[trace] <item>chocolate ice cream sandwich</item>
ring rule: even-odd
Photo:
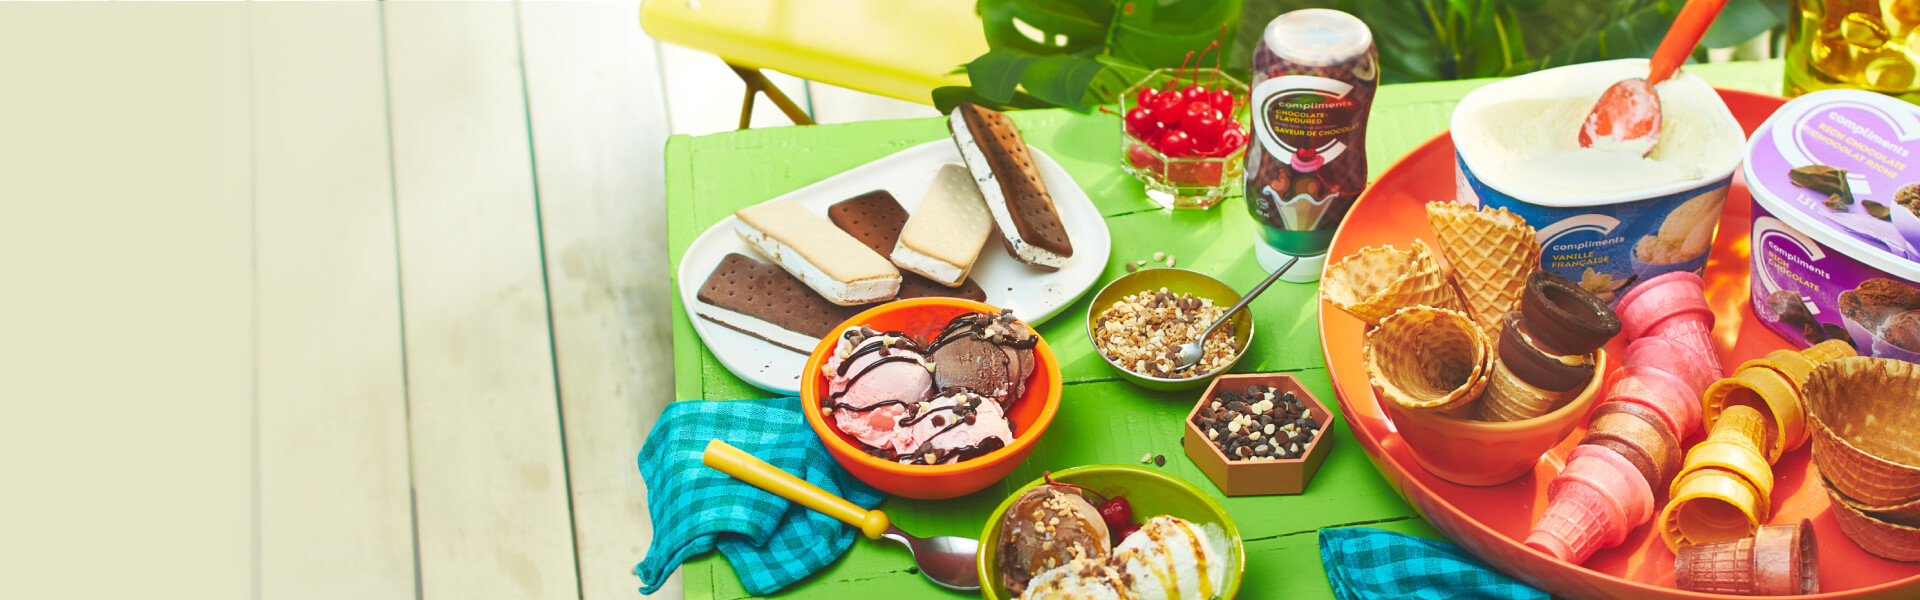
[[[792,201],[778,200],[757,205],[736,211],[736,234],[834,305],[850,306],[895,298],[901,283],[900,273],[888,260],[808,209]]]
[[[1000,112],[963,102],[949,116],[949,130],[1001,234],[1006,249],[1016,260],[1051,272],[1062,267],[1072,255],[1073,249],[1065,228],[1026,145],[1011,120]]]
[[[711,321],[797,352],[810,353],[822,337],[832,334],[836,326],[860,312],[865,307],[846,307],[830,303],[778,266],[762,263],[744,255],[733,253],[726,256],[704,282],[696,296],[701,305],[694,307],[694,312]]]
[[[833,204],[828,211],[828,217],[839,228],[883,256],[889,254],[896,245],[901,233],[910,217],[907,212],[890,193],[884,190],[876,190]],[[907,299],[925,297],[953,297],[985,302],[985,291],[971,279],[964,280],[956,287],[948,287],[906,270],[896,299]]]

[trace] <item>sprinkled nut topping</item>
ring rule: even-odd
[[[1226,307],[1216,305],[1209,299],[1196,297],[1188,293],[1172,294],[1162,288],[1158,291],[1139,292],[1116,302],[1099,316],[1094,323],[1094,341],[1101,354],[1123,368],[1142,375],[1172,378],[1192,376],[1215,371],[1226,366],[1241,350],[1239,342],[1234,339],[1236,325],[1230,322],[1215,330],[1202,346],[1203,356],[1193,368],[1177,372],[1177,347],[1196,339],[1203,330],[1226,312]]]

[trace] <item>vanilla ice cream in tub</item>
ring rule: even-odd
[[[1580,126],[1602,92],[1616,81],[1649,74],[1646,59],[1626,59],[1560,67],[1492,83],[1465,96],[1451,115],[1451,133],[1456,152],[1458,200],[1486,207],[1507,208],[1537,230],[1542,249],[1542,268],[1573,280],[1610,302],[1638,282],[1669,271],[1702,272],[1733,177],[1741,162],[1745,138],[1742,128],[1710,84],[1682,70],[1656,87],[1663,108],[1659,144],[1647,155],[1604,141],[1586,149],[1578,144]]]
[[[1920,363],[1920,215],[1920,111],[1920,107],[1887,96],[1858,90],[1830,90],[1808,94],[1786,104],[1757,129],[1747,150],[1745,178],[1754,198],[1751,231],[1751,298],[1755,314],[1776,333],[1802,347],[1832,338],[1851,342],[1861,355]]]

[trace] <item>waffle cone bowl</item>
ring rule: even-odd
[[[1320,284],[1321,298],[1366,322],[1377,323],[1398,310],[1414,306],[1427,306],[1458,310],[1461,304],[1450,279],[1429,247],[1422,240],[1414,239],[1410,250],[1399,250],[1391,246],[1365,248],[1328,266]]]
[[[1378,394],[1369,380],[1365,348],[1370,325],[1322,299],[1318,322],[1339,408],[1360,447],[1384,477],[1439,532],[1498,571],[1562,599],[1734,599],[1743,596],[1678,589],[1676,557],[1652,522],[1631,529],[1620,545],[1599,550],[1582,563],[1570,563],[1525,546],[1525,539],[1549,505],[1547,489],[1585,435],[1585,414],[1607,398],[1601,383],[1593,397],[1576,398],[1540,419],[1567,412],[1579,413],[1568,424],[1568,435],[1546,443],[1544,451],[1524,461],[1516,478],[1477,485],[1463,483],[1436,469],[1463,469],[1486,453],[1495,453],[1488,430],[1511,426],[1401,408]],[[1814,463],[1819,426],[1807,419],[1808,446],[1784,452],[1772,468],[1774,485],[1763,527],[1807,521],[1818,540],[1818,594],[1811,598],[1863,600],[1912,600],[1920,597],[1920,563],[1895,561],[1866,551],[1842,530],[1842,518],[1855,522],[1847,507],[1831,497]],[[1450,186],[1434,185],[1456,177],[1456,156],[1449,136],[1441,134],[1384,171],[1350,210],[1360,216],[1338,232],[1329,251],[1330,258],[1345,257],[1365,247],[1405,246],[1421,236],[1444,252],[1426,213],[1427,202],[1452,198]],[[1748,310],[1753,283],[1748,268],[1751,250],[1748,227],[1727,225],[1751,222],[1751,203],[1744,182],[1736,176],[1724,206],[1719,231],[1704,268],[1705,302],[1715,315],[1710,330],[1701,332],[1728,371],[1700,384],[1701,389],[1741,365],[1793,347]],[[1751,131],[1782,105],[1779,98],[1734,92],[1721,92],[1731,111]],[[1600,380],[1617,368],[1629,340],[1621,335],[1598,353]],[[1701,428],[1679,437],[1687,448],[1707,437]],[[1451,453],[1444,464],[1431,460],[1437,456],[1429,442]],[[1802,365],[1795,363],[1776,370],[1791,380]],[[1656,488],[1656,509],[1668,502],[1667,487]],[[1461,427],[1450,434],[1439,434],[1434,423]],[[1461,262],[1449,256],[1456,280],[1462,278]],[[1687,405],[1698,411],[1700,396]]]
[[[1428,223],[1439,240],[1443,254],[1452,265],[1469,313],[1485,328],[1498,328],[1502,315],[1518,306],[1528,276],[1539,264],[1539,250],[1535,230],[1517,215],[1503,209],[1481,210],[1472,205],[1452,202],[1433,202],[1426,205]]]
[[[1885,359],[1853,357],[1834,360],[1813,370],[1802,390],[1815,431],[1813,435],[1814,461],[1837,492],[1866,506],[1883,508],[1903,505],[1920,499],[1920,402],[1915,401],[1915,390],[1920,388],[1920,365]]]

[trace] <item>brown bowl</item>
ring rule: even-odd
[[[1301,494],[1331,449],[1331,441],[1327,434],[1338,420],[1338,416],[1289,374],[1250,374],[1221,375],[1212,381],[1185,419],[1183,446],[1186,454],[1226,496]],[[1290,390],[1321,426],[1299,458],[1267,460],[1229,460],[1218,445],[1214,444],[1194,422],[1194,418],[1214,400],[1219,390],[1231,390],[1252,385],[1265,385],[1275,390],[1276,396]]]
[[[1831,484],[1831,488],[1870,507],[1893,507],[1920,500],[1920,448],[1910,442],[1910,436],[1920,435],[1920,412],[1914,409],[1913,390],[1920,386],[1920,365],[1888,359],[1853,357],[1826,362],[1813,370],[1801,392],[1813,425],[1813,460]]]
[[[1833,487],[1833,482],[1826,480],[1828,493],[1832,502],[1831,511],[1844,534],[1867,552],[1887,559],[1906,562],[1920,561],[1920,528],[1886,522],[1868,515],[1858,508],[1859,502],[1842,494]]]

